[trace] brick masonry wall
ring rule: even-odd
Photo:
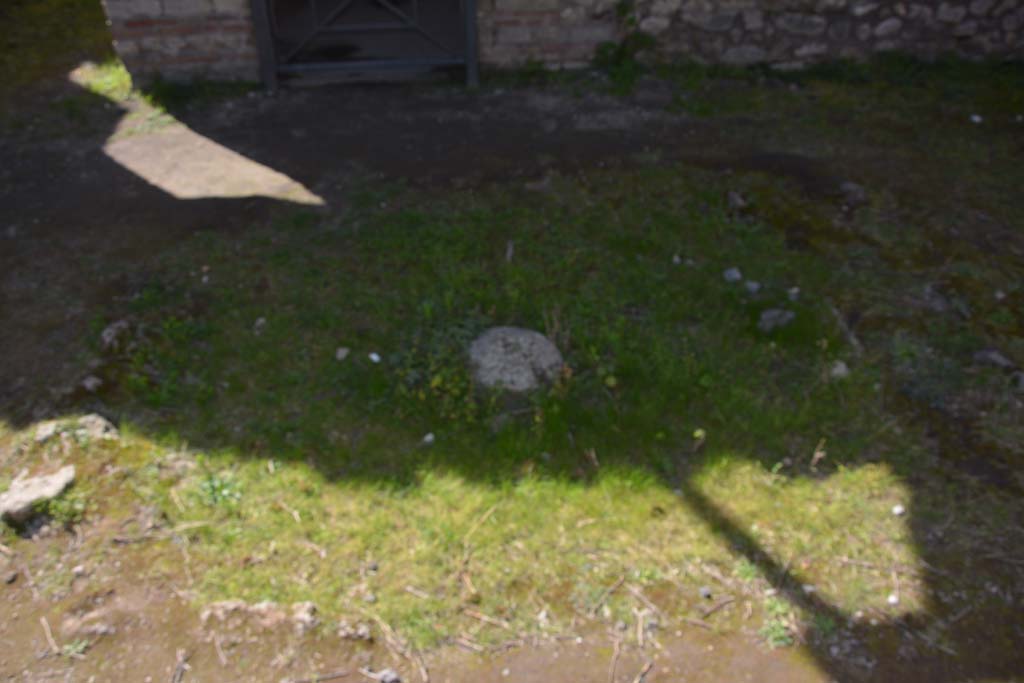
[[[134,77],[143,82],[159,75],[170,80],[188,80],[200,77],[213,79],[255,81],[259,79],[259,60],[252,27],[250,0],[103,0],[117,51]]]
[[[508,67],[536,61],[560,68],[589,64],[599,44],[621,39],[627,30],[638,29],[655,37],[655,56],[667,59],[683,57],[709,63],[747,64],[770,63],[783,68],[797,68],[811,62],[837,58],[863,58],[885,50],[899,50],[928,57],[949,53],[972,57],[988,55],[1024,59],[1024,0],[634,0],[629,10],[633,26],[627,29],[616,0],[477,0],[481,63]],[[250,0],[104,0],[117,48],[132,74],[144,80],[158,73],[169,79],[208,78],[258,80],[259,63],[251,22]]]

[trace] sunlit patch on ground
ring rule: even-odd
[[[178,199],[262,197],[321,207],[325,201],[300,183],[277,171],[244,156],[190,129],[165,111],[154,97],[134,92],[130,76],[119,60],[98,64],[86,62],[69,72],[68,79],[88,92],[107,99],[112,107],[125,108],[125,115],[102,150],[109,158],[155,187]],[[147,135],[138,135],[140,127]]]
[[[312,206],[322,206],[324,201],[300,183],[275,170],[245,157],[193,131],[181,124],[172,124],[150,135],[132,135],[113,139],[104,146],[104,153],[116,162],[152,185],[178,199],[261,197],[276,199]]]

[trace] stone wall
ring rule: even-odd
[[[901,3],[890,0],[637,0],[630,6],[610,0],[484,0],[480,10],[481,56],[485,63],[510,65],[536,59],[555,65],[571,65],[588,61],[601,41],[619,39],[628,31],[637,29],[655,37],[658,56],[669,59],[683,57],[705,62],[744,65],[763,62],[794,69],[813,61],[840,58],[864,58],[881,51],[898,50],[928,58],[945,53],[973,57],[989,55],[1024,58],[1024,0],[909,0]]]
[[[516,66],[535,60],[558,68],[589,64],[601,43],[619,40],[635,29],[654,36],[656,56],[666,59],[687,58],[710,63],[748,64],[769,63],[785,68],[796,68],[811,62],[837,58],[864,58],[881,51],[896,50],[928,57],[949,53],[972,57],[989,55],[1024,59],[1024,0],[632,0],[478,0],[480,56],[483,65]],[[104,0],[118,51],[133,74],[144,79],[158,72],[169,79],[197,77],[258,80],[259,62],[251,22],[250,0]]]
[[[249,0],[103,0],[117,51],[134,77],[144,82],[158,74],[170,80],[201,78],[255,81],[259,79],[259,60],[254,38]]]

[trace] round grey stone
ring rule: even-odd
[[[475,381],[483,387],[522,393],[536,389],[545,383],[554,381],[563,367],[563,358],[556,346],[546,337],[538,332],[517,327],[495,327],[487,330],[473,341],[469,349],[470,361]]]

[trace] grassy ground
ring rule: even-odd
[[[97,318],[91,344],[102,365],[105,412],[121,417],[120,442],[35,444],[31,430],[0,432],[7,473],[64,459],[80,466],[79,485],[50,512],[62,523],[119,516],[146,505],[170,533],[139,570],[152,577],[185,574],[196,605],[228,598],[316,603],[326,621],[382,619],[423,649],[467,633],[484,646],[507,639],[506,629],[481,626],[466,611],[490,615],[516,633],[568,633],[588,619],[633,624],[640,593],[658,605],[665,626],[701,619],[723,596],[737,599],[706,620],[712,628],[757,630],[767,645],[836,640],[844,623],[924,614],[925,648],[954,647],[942,620],[971,604],[979,615],[1003,614],[1000,590],[1016,581],[1016,556],[973,564],[1020,532],[1024,423],[1017,376],[974,355],[995,347],[1015,366],[1024,361],[1020,251],[1020,117],[1024,112],[1020,67],[894,63],[879,70],[839,64],[794,77],[745,72],[739,89],[712,71],[683,66],[659,73],[678,88],[671,109],[689,116],[759,116],[790,149],[818,156],[847,156],[855,168],[883,150],[915,177],[858,177],[869,189],[864,205],[850,210],[840,193],[813,193],[772,173],[723,174],[673,162],[553,177],[540,191],[508,183],[435,193],[368,178],[350,189],[344,211],[301,212],[240,234],[201,233],[123,273],[139,290]],[[465,364],[465,346],[483,328],[509,324],[541,329],[564,351],[568,368],[557,384],[523,402],[483,396],[474,387]],[[90,92],[121,102],[133,96],[117,63],[85,73]],[[69,570],[55,556],[38,580],[53,595],[67,590]],[[773,334],[758,330],[759,315],[773,307],[795,312],[795,321]],[[119,319],[126,322],[117,342],[105,349],[101,332]],[[725,281],[728,268],[740,269],[744,282]],[[833,376],[840,360],[850,376]],[[163,100],[191,96],[166,90]],[[21,544],[7,528],[4,543]]]
[[[925,429],[890,410],[901,368],[925,352],[921,338],[903,332],[863,354],[852,347],[834,317],[835,302],[891,300],[907,283],[881,259],[842,263],[819,251],[788,247],[786,234],[757,213],[810,216],[852,236],[869,230],[872,241],[915,239],[877,223],[885,198],[851,219],[832,202],[810,202],[786,182],[755,174],[731,178],[675,166],[557,178],[543,194],[504,186],[432,197],[396,186],[355,188],[344,215],[303,214],[242,236],[200,235],[163,257],[123,316],[128,325],[102,372],[111,390],[103,399],[125,418],[126,440],[77,457],[87,470],[118,463],[115,476],[84,477],[78,493],[102,510],[129,491],[187,532],[189,566],[199,604],[221,599],[314,601],[328,619],[381,617],[422,648],[437,645],[463,632],[467,607],[509,622],[517,632],[567,631],[586,616],[631,623],[630,593],[604,594],[620,577],[657,598],[670,620],[701,615],[700,585],[740,596],[762,623],[765,641],[783,646],[807,630],[828,638],[830,617],[799,610],[769,589],[763,568],[735,550],[734,539],[688,499],[688,490],[705,497],[844,615],[933,610],[922,572],[920,542],[892,507],[905,504],[919,520],[942,521],[948,494],[983,497],[983,515],[960,518],[976,539],[990,537],[1020,513],[1013,501],[960,477],[907,485],[912,472],[935,466]],[[495,323],[542,329],[563,348],[569,368],[556,387],[516,404],[479,396],[465,367],[464,348],[476,333]],[[797,313],[794,323],[771,335],[756,328],[760,312],[777,306]],[[1019,445],[1013,412],[997,417],[1012,451]],[[970,385],[996,391],[1000,372],[981,368]],[[732,266],[762,286],[756,294],[721,275]],[[729,209],[727,192],[741,191],[756,210]],[[166,553],[148,571],[173,572],[181,557]],[[719,622],[725,627],[748,626],[738,608]],[[852,367],[848,379],[830,376],[836,360]],[[506,636],[494,628],[476,635],[484,644]],[[915,364],[911,377],[926,382],[948,378],[923,374]],[[27,461],[46,448],[28,446],[22,454]]]

